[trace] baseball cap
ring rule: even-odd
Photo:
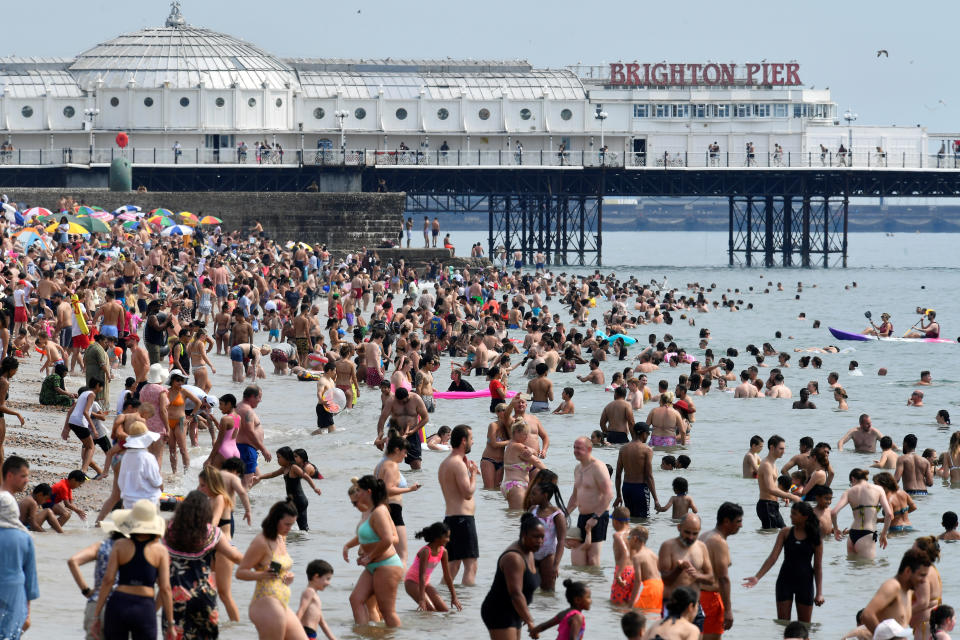
[[[903,627],[894,619],[886,619],[878,624],[875,630],[873,640],[885,640],[908,639],[913,637],[914,633],[912,629]]]

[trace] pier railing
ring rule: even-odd
[[[335,149],[307,150],[292,149],[259,151],[255,150],[195,148],[99,148],[91,150],[87,148],[57,148],[53,149],[11,149],[0,151],[0,166],[104,165],[122,156],[134,165],[151,166],[185,165],[336,166],[513,167],[517,168],[568,167],[736,169],[757,168],[939,169],[960,170],[960,154],[897,152],[858,149],[840,152],[835,150],[748,152],[673,151],[628,153],[596,150],[436,149],[403,150]]]

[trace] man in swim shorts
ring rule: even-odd
[[[628,440],[628,435],[635,422],[632,408],[626,400],[627,389],[624,385],[614,390],[614,399],[603,408],[599,422],[600,428],[607,437],[607,441],[613,444],[626,444]]]
[[[530,413],[546,412],[550,410],[549,402],[553,400],[553,385],[547,376],[549,369],[547,363],[541,362],[536,365],[536,370],[537,376],[528,382],[527,392],[530,394],[532,401],[530,407]]]
[[[653,450],[645,443],[651,429],[643,422],[638,422],[633,426],[635,439],[619,449],[615,475],[614,487],[616,494],[615,507],[623,504],[630,512],[631,518],[647,518],[649,511],[649,495],[652,494],[655,506],[659,506],[652,470],[653,466]]]
[[[455,578],[462,564],[464,570],[462,585],[473,585],[475,581],[479,551],[478,537],[474,517],[476,507],[474,497],[479,469],[475,463],[466,457],[471,451],[473,440],[472,431],[468,425],[458,425],[452,430],[450,442],[451,452],[438,468],[438,480],[445,500],[445,515],[444,522],[450,529],[450,539],[446,546],[450,565],[451,575]]]
[[[583,534],[587,521],[591,518],[596,518],[597,522],[592,531],[592,544],[586,552],[574,548],[571,558],[574,565],[583,566],[599,566],[602,544],[605,539],[609,518],[608,508],[614,496],[613,486],[605,464],[592,456],[593,448],[590,439],[581,436],[574,442],[574,456],[578,463],[574,473],[574,486],[568,505],[569,512],[578,509],[580,513],[577,524]]]
[[[783,498],[797,503],[802,499],[798,496],[780,489],[777,484],[777,470],[776,461],[784,455],[785,449],[785,440],[778,435],[773,435],[767,440],[768,454],[758,467],[758,475],[759,497],[756,507],[756,512],[764,529],[783,528],[785,525],[780,513],[778,498]]]
[[[262,398],[262,393],[259,387],[254,384],[244,388],[242,401],[236,406],[236,412],[241,418],[239,431],[237,437],[237,447],[240,452],[244,467],[243,483],[248,490],[253,484],[254,477],[258,475],[258,451],[263,453],[266,462],[272,461],[272,455],[266,447],[263,438],[263,429],[259,418],[254,410],[259,404]]]
[[[673,590],[682,586],[691,587],[699,595],[701,589],[712,584],[715,579],[708,549],[704,543],[698,539],[701,527],[700,517],[689,512],[677,527],[679,535],[663,542],[658,552],[658,565],[664,585],[663,602],[667,603]],[[704,611],[698,606],[698,613],[692,622],[704,631]],[[667,617],[666,609],[662,616]]]
[[[707,640],[719,640],[723,633],[731,628],[734,620],[731,599],[731,583],[729,575],[730,555],[727,538],[740,530],[743,523],[743,510],[737,503],[725,502],[718,508],[716,528],[700,536],[700,540],[707,547],[714,580],[708,584],[703,584],[700,596],[700,604],[705,616],[702,639]]]
[[[898,483],[902,482],[904,491],[912,496],[923,496],[928,495],[928,487],[932,487],[934,478],[933,468],[928,460],[920,456],[915,452],[918,442],[917,436],[911,433],[904,436],[902,454],[897,459],[894,480]]]

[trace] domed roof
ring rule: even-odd
[[[123,35],[98,45],[79,55],[69,68],[81,88],[89,89],[101,81],[104,88],[126,88],[132,79],[138,88],[160,88],[168,81],[173,88],[196,88],[202,81],[207,88],[223,89],[237,87],[242,89],[281,88],[299,85],[296,73],[281,60],[244,41],[206,29],[187,25],[179,9],[179,2],[174,2],[165,27],[149,28]]]

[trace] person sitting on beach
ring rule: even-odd
[[[59,521],[51,508],[43,508],[39,505],[48,503],[52,497],[52,490],[49,484],[41,483],[35,487],[30,495],[23,498],[18,503],[20,511],[20,520],[28,530],[36,532],[43,531],[43,523],[49,523],[52,529],[58,533],[64,533]]]

